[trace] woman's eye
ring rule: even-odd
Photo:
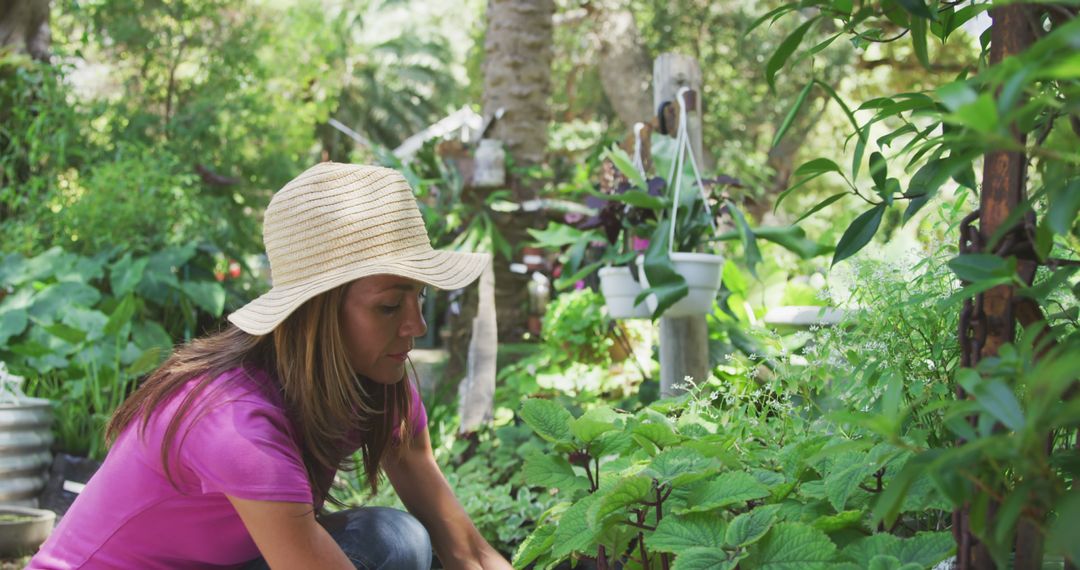
[[[400,305],[383,305],[379,307],[382,313],[388,314],[392,314],[397,311],[400,307]]]

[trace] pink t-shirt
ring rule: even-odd
[[[145,569],[234,568],[259,556],[259,551],[225,494],[245,499],[313,503],[313,497],[292,425],[287,418],[271,377],[261,371],[239,368],[222,374],[205,388],[181,424],[170,457],[170,470],[179,491],[167,479],[161,463],[161,448],[165,430],[183,398],[195,384],[193,379],[151,418],[143,438],[139,436],[135,421],[120,435],[102,465],[28,566],[32,570],[81,568],[90,569],[117,568]],[[414,388],[411,418],[415,437],[426,425],[426,413]]]

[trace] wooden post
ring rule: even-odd
[[[685,391],[680,387],[688,375],[696,382],[703,382],[709,373],[708,344],[708,331],[705,315],[675,318],[661,317],[659,325],[660,339],[660,361],[661,367],[660,392],[662,397],[675,395]],[[697,61],[693,57],[672,53],[663,53],[654,61],[654,108],[659,114],[665,101],[674,104],[677,91],[682,87],[689,87],[694,93],[693,104],[687,116],[691,149],[698,164],[704,167],[701,103],[702,75]],[[670,135],[674,136],[675,129],[672,125]]]

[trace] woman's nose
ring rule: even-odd
[[[401,327],[400,334],[402,337],[413,338],[424,336],[427,331],[427,327],[426,322],[423,316],[423,301],[417,300],[406,313],[406,317]]]

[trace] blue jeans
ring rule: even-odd
[[[339,545],[358,570],[430,570],[432,553],[430,539],[426,530],[412,515],[400,510],[382,507],[365,507],[346,510],[319,517],[319,521]],[[262,557],[244,565],[242,570],[268,570],[269,566]]]

